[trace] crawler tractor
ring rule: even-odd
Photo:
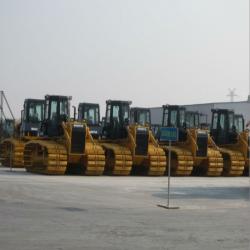
[[[210,131],[212,137],[214,141],[218,147],[223,157],[224,168],[223,169],[223,175],[228,176],[240,176],[244,173],[244,168],[248,168],[249,158],[249,136],[247,131],[244,131],[244,120],[242,116],[236,116],[232,110],[222,109],[212,109],[212,123]]]
[[[130,106],[131,102],[125,101],[118,101],[108,100],[106,103],[106,116],[104,120],[101,143],[105,151],[106,159],[106,164],[105,169],[106,173],[114,175],[128,175],[131,173],[132,169],[148,175],[157,176],[163,175],[166,170],[166,160],[164,151],[160,148],[148,126],[140,125],[136,123],[130,124],[129,120],[130,116]]]
[[[235,120],[234,118],[236,130],[239,136],[238,137],[238,144],[240,149],[244,156],[245,162],[244,175],[249,175],[250,163],[249,157],[250,151],[250,139],[249,130],[246,130],[245,127],[245,121],[243,115],[239,114],[235,114]]]
[[[195,174],[211,176],[217,176],[221,175],[223,164],[221,155],[216,146],[213,142],[208,132],[204,130],[198,129],[199,124],[199,120],[196,113],[192,112],[186,113],[185,107],[174,105],[163,105],[163,114],[162,127],[177,127],[179,131],[179,136],[178,141],[173,143],[171,149],[171,171],[173,175],[185,176],[189,176],[194,172]],[[169,148],[168,142],[162,140],[161,131],[163,130],[160,129],[157,137],[167,156]]]
[[[186,123],[186,128],[189,129],[195,140],[197,140],[197,145],[198,147],[197,133],[200,132],[206,133],[208,138],[207,143],[207,157],[206,159],[201,161],[197,158],[194,162],[194,169],[192,173],[194,175],[220,176],[222,174],[223,168],[223,160],[218,148],[215,144],[211,137],[209,133],[209,130],[204,128],[200,123],[200,113],[196,111],[186,111],[185,119]]]
[[[0,149],[1,163],[5,166],[20,167],[24,167],[23,159],[24,147],[25,143],[30,140],[38,138],[38,133],[44,114],[44,101],[36,99],[25,99],[23,109],[21,113],[21,122],[15,126],[14,131],[14,135],[6,139],[1,142]]]
[[[42,124],[42,136],[37,140],[32,140],[25,144],[24,157],[24,164],[27,171],[45,174],[56,174],[61,175],[67,172],[75,172],[88,175],[102,175],[105,163],[105,156],[102,147],[95,142],[86,123],[72,120],[70,120],[70,102],[71,98],[66,96],[61,96],[47,95],[45,98],[45,119]]]

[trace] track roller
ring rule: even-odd
[[[106,174],[115,175],[125,176],[130,175],[132,167],[132,156],[130,150],[124,146],[116,145],[118,144],[105,143],[101,143],[102,146],[105,152],[106,163],[105,166],[105,172]]]
[[[223,159],[224,166],[223,171],[223,175],[226,176],[241,176],[243,175],[245,162],[243,154],[241,152],[227,149],[223,148],[220,149]]]
[[[61,175],[65,174],[66,169],[67,165],[67,152],[64,145],[51,141],[46,141],[38,140],[36,141],[32,141],[28,142],[25,146],[24,155],[24,163],[25,167],[28,172],[56,175]]]
[[[154,146],[155,145],[149,145],[148,153],[149,155],[149,163],[147,175],[152,176],[163,176],[166,171],[166,158],[164,150],[162,148]]]
[[[0,157],[2,165],[8,167],[13,166],[11,167],[19,168],[23,168],[24,166],[23,158],[24,148],[24,143],[23,141],[11,138],[12,139],[5,139],[0,145]]]
[[[171,149],[171,175],[176,176],[187,176],[191,175],[193,168],[194,163],[192,154],[191,153],[191,152],[183,148],[172,146]],[[168,155],[168,146],[164,146],[163,148],[165,151],[167,157]]]
[[[85,170],[84,174],[87,175],[102,175],[104,171],[105,163],[105,155],[104,151],[101,146],[93,144],[87,144],[86,147],[84,162],[84,166]]]
[[[200,176],[212,176],[210,177],[217,176],[221,176],[223,171],[223,159],[221,154],[218,149],[208,148],[207,154],[207,158],[201,162],[202,163],[197,166],[196,166],[193,172],[193,175]]]

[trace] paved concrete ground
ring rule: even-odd
[[[74,176],[44,176],[29,174],[20,169],[10,173],[7,168],[0,168],[0,249],[6,250],[69,249],[75,250],[90,249],[129,249],[200,250],[240,249],[245,250],[250,249],[250,222],[249,181],[248,177],[234,178],[201,178],[189,177],[172,179],[173,189],[173,196],[172,205],[180,206],[180,210],[168,210],[158,207],[157,204],[165,204],[167,195],[167,177],[110,177],[106,176],[98,177]]]

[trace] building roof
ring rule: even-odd
[[[250,102],[248,101],[236,101],[234,102],[217,102],[201,103],[187,104],[183,104],[180,106],[188,106],[203,105],[212,105],[227,104],[250,104]],[[155,109],[162,108],[162,106],[158,106],[160,107],[151,107],[151,109]]]

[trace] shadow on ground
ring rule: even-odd
[[[171,194],[177,199],[214,199],[243,200],[250,201],[250,187],[184,187],[186,188],[180,187],[175,187],[171,189]],[[154,192],[153,196],[161,198],[167,198],[167,188],[163,188],[161,192],[155,193]]]

